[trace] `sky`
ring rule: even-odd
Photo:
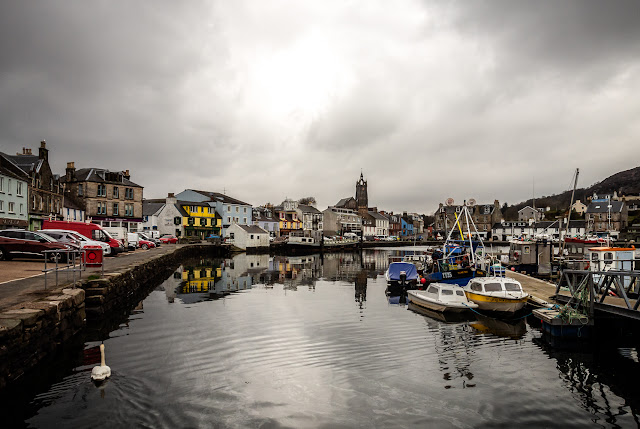
[[[27,146],[37,152],[40,140],[46,140],[53,171],[62,174],[69,160],[78,168],[93,167],[131,171],[131,180],[143,186],[145,198],[158,198],[190,188],[221,192],[254,205],[314,196],[321,210],[354,193],[361,171],[368,182],[369,205],[385,211],[431,213],[448,198],[512,204],[569,190],[575,169],[580,167],[579,187],[587,187],[613,174],[640,165],[640,2],[634,1],[400,1],[254,1],[143,0],[132,2],[81,0],[4,2],[0,16],[0,152],[17,153]]]

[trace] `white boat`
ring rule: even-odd
[[[507,312],[515,312],[523,308],[527,301],[529,296],[522,288],[521,284],[517,280],[507,277],[477,277],[469,281],[469,282],[464,288],[467,298],[478,305],[479,309],[488,311]]]
[[[441,312],[459,312],[479,307],[468,300],[463,289],[459,286],[454,284],[433,283],[425,290],[411,290],[407,291],[407,296],[410,302],[428,309]]]

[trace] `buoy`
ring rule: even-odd
[[[426,278],[422,277],[424,278],[421,278],[420,282],[422,283],[420,284],[425,284],[426,282]]]
[[[104,344],[100,344],[101,361],[101,365],[97,366],[92,369],[91,378],[95,381],[103,381],[107,378],[110,377],[111,373],[110,367],[105,365],[105,361]]]
[[[515,267],[511,267],[511,271],[515,271]]]

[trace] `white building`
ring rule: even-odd
[[[184,228],[182,218],[190,216],[177,203],[177,198],[170,192],[165,200],[143,200],[143,231],[158,231],[160,235],[165,234],[171,234],[180,237],[184,236]]]
[[[227,230],[227,234],[225,237],[228,243],[232,244],[237,248],[245,250],[249,248],[268,247],[270,246],[269,232],[256,225],[246,225],[232,224]]]
[[[21,228],[27,228],[29,225],[28,208],[28,184],[29,176],[23,171],[12,161],[4,156],[0,152],[0,229]]]
[[[347,232],[351,232],[360,233],[362,228],[362,218],[354,211],[350,209],[331,206],[323,211],[323,230],[325,236],[332,235],[343,234]]]

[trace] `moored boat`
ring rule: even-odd
[[[407,262],[391,262],[385,274],[385,278],[387,281],[387,294],[392,295],[401,295],[406,294],[406,290],[414,287],[418,282],[419,276],[415,265]]]
[[[478,305],[468,300],[463,289],[456,285],[440,283],[431,283],[426,290],[411,290],[407,291],[407,296],[410,302],[428,309],[441,312],[459,312],[479,307]]]
[[[463,288],[468,299],[477,304],[480,310],[513,313],[523,308],[528,299],[529,295],[523,291],[522,286],[519,281],[506,277],[486,277],[482,278],[474,278]]]

